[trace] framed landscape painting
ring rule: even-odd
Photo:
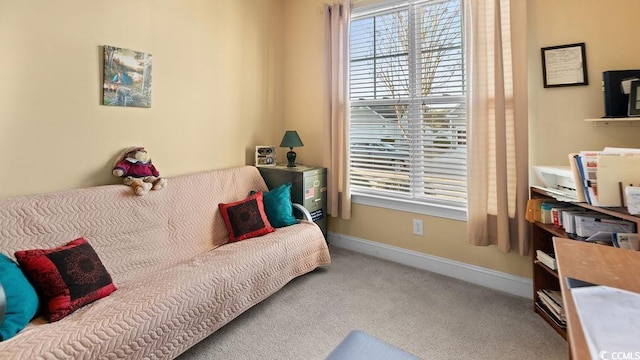
[[[151,106],[152,84],[152,58],[151,54],[105,45],[104,48],[104,73],[103,96],[103,105],[115,106],[138,107],[148,108]]]

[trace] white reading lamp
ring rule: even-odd
[[[296,131],[286,131],[283,137],[281,142],[280,147],[288,147],[291,149],[286,154],[288,162],[287,167],[296,167],[295,162],[296,154],[293,150],[294,147],[300,147],[304,146],[301,140]]]

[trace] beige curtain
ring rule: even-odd
[[[348,153],[349,123],[347,99],[348,69],[348,52],[350,5],[348,0],[343,6],[337,3],[324,6],[325,26],[325,56],[326,92],[325,117],[323,125],[323,157],[324,165],[327,169],[327,190],[328,205],[327,213],[331,216],[349,220],[351,213],[351,198],[348,174]]]
[[[528,226],[525,220],[526,203],[528,198],[527,78],[526,37],[526,2],[519,0],[465,0],[466,45],[467,65],[469,84],[468,157],[468,230],[470,244],[483,246],[496,245],[503,252],[517,251],[521,255],[527,255],[529,250]]]

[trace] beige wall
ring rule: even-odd
[[[640,128],[597,128],[584,122],[584,118],[603,116],[603,103],[600,89],[601,71],[640,67],[637,61],[639,49],[629,45],[628,40],[633,31],[633,18],[640,8],[640,3],[635,0],[602,1],[598,0],[529,0],[527,4],[528,8],[530,87],[530,132],[531,163],[548,165],[567,164],[567,153],[587,149],[597,149],[607,146],[640,146],[636,139],[640,132]],[[502,254],[494,247],[477,247],[467,244],[466,223],[355,204],[351,221],[346,221],[330,218],[329,231],[400,247],[525,277],[531,277],[530,258],[511,254]],[[319,9],[324,0],[285,0],[286,21],[285,26],[286,59],[284,103],[285,126],[295,126],[301,133],[306,146],[298,151],[300,161],[313,165],[322,165],[320,141],[322,108],[322,66],[323,23]],[[590,86],[544,89],[542,85],[540,47],[576,43],[586,42]],[[411,235],[413,218],[424,219],[425,237]]]
[[[532,116],[530,124],[531,165],[568,165],[566,154],[583,150],[601,150],[604,146],[640,147],[640,127],[600,127],[584,122],[584,118],[598,118],[604,116],[604,104],[601,84],[603,71],[611,70],[640,69],[640,47],[633,46],[632,41],[640,3],[636,0],[528,0],[530,39],[529,45],[530,89],[529,105]],[[589,82],[588,86],[552,88],[543,89],[540,48],[544,47],[585,42]]]
[[[79,0],[43,1],[0,0],[0,130],[0,198],[19,195],[120,182],[110,174],[113,159],[126,145],[146,145],[163,176],[252,163],[254,145],[278,144],[284,129],[298,129],[305,146],[297,149],[299,162],[308,165],[322,165],[321,121],[324,113],[322,49],[324,37],[322,11],[323,0],[117,0],[106,3]],[[639,128],[603,128],[584,123],[583,118],[602,116],[601,71],[638,67],[638,48],[629,45],[640,3],[635,0],[529,0],[530,143],[532,164],[564,164],[568,152],[612,146],[638,146]],[[355,204],[352,221],[330,220],[330,231],[414,250],[516,275],[530,276],[530,258],[501,253],[494,247],[473,247],[466,243],[466,223]],[[150,109],[106,107],[101,105],[102,44],[148,52],[153,55],[153,103]],[[590,86],[544,89],[541,81],[540,47],[573,43],[586,42]],[[425,237],[411,235],[412,218],[424,219]]]
[[[325,113],[324,78],[323,47],[324,41],[323,4],[328,2],[321,0],[285,0],[285,17],[284,34],[285,52],[284,69],[284,128],[297,130],[305,146],[295,149],[298,155],[296,161],[306,165],[323,166],[322,151],[322,123]]]
[[[101,2],[78,0],[53,1],[39,0],[0,0],[0,156],[0,198],[11,196],[121,182],[110,174],[115,156],[124,148],[131,145],[146,145],[163,177],[192,172],[252,163],[254,145],[275,143],[282,135],[282,0],[146,0]],[[148,109],[101,106],[102,45],[110,45],[151,53],[153,57],[153,90],[152,107]]]

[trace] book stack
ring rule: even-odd
[[[580,238],[587,238],[599,232],[618,233],[632,233],[636,232],[636,224],[633,222],[621,219],[616,219],[604,214],[579,214],[574,216],[575,226],[575,233]]]
[[[540,300],[536,301],[536,306],[544,312],[559,326],[566,329],[566,317],[563,303],[562,299],[561,292],[556,290],[551,290],[543,289],[537,291],[538,299]]]
[[[554,226],[559,228],[563,228],[563,212],[568,211],[579,211],[584,210],[584,208],[576,206],[568,206],[566,207],[556,207],[551,209],[552,217]]]
[[[637,233],[636,223],[626,220],[615,218],[611,216],[590,210],[584,209],[571,210],[571,208],[567,208],[561,211],[559,215],[562,219],[561,225],[570,238],[588,240],[590,237],[600,233]]]
[[[548,202],[544,201],[540,206],[541,210],[541,223],[546,224],[554,224],[553,211],[555,209],[557,214],[558,208],[572,206],[568,203],[556,202],[552,201]]]
[[[536,250],[536,256],[537,260],[548,267],[553,270],[557,270],[557,266],[555,258],[553,254],[548,254],[540,250]]]

